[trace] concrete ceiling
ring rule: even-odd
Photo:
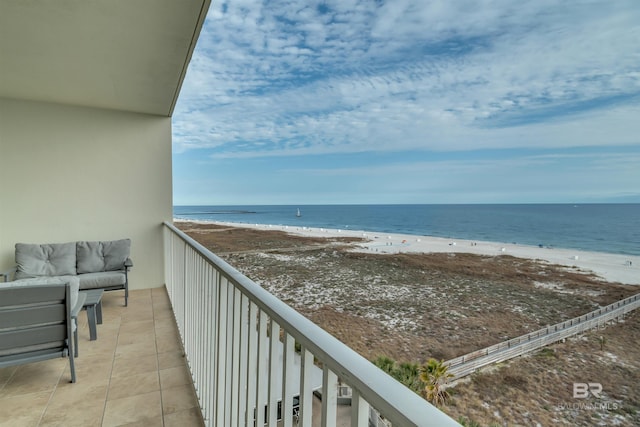
[[[0,0],[0,97],[112,109],[167,116],[171,115],[194,47],[211,0]]]

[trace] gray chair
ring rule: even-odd
[[[10,366],[42,361],[59,357],[69,358],[72,384],[76,382],[74,359],[74,346],[77,350],[77,315],[84,302],[82,295],[74,295],[71,284],[50,278],[48,283],[24,283],[14,282],[0,285],[0,368]]]

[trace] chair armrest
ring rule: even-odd
[[[10,282],[12,277],[14,278],[17,270],[17,266],[16,266],[4,271],[0,271],[0,277],[2,277],[4,282]]]
[[[78,314],[82,309],[86,300],[87,296],[85,292],[79,292],[78,294],[78,298],[76,304],[71,310],[71,314],[72,318],[77,318]]]
[[[129,258],[127,258],[124,263],[124,265],[126,268],[130,268],[133,267],[133,263],[131,259]]]

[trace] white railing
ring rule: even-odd
[[[637,294],[590,312],[584,315],[550,326],[535,331],[447,361],[448,371],[453,375],[452,379],[459,379],[472,373],[483,367],[508,360],[549,345],[580,333],[603,327],[609,322],[622,318],[628,313],[640,307],[640,294]]]
[[[169,223],[165,223],[165,281],[206,426],[311,426],[312,418],[319,419],[323,427],[335,426],[337,421],[337,392],[338,378],[352,389],[351,426],[368,427],[371,407],[394,426],[459,426],[455,421],[408,389],[322,329],[291,308]],[[319,413],[313,413],[313,392],[319,388],[322,398]],[[296,352],[295,343],[300,344],[300,353]]]

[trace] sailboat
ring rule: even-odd
[[[299,207],[297,210],[296,217],[301,217],[301,213]]]

